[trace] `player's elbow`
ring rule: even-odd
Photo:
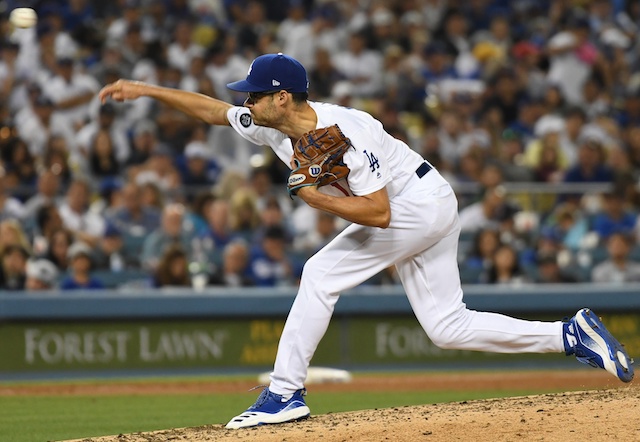
[[[381,213],[376,217],[376,221],[375,226],[381,228],[386,229],[390,224],[391,218],[391,214],[390,210],[385,210],[385,211]]]

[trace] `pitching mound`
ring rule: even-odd
[[[340,413],[316,416],[294,423],[266,426],[242,430],[225,430],[222,425],[215,425],[87,439],[81,442],[138,442],[201,441],[232,442],[251,441],[272,442],[317,440],[322,441],[426,441],[430,442],[468,440],[477,442],[531,440],[560,441],[589,439],[595,441],[640,439],[640,422],[637,418],[640,407],[640,389],[632,385],[620,388],[489,400],[485,400]]]

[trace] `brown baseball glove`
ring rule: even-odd
[[[293,150],[293,161],[295,169],[291,171],[288,181],[289,196],[295,195],[300,187],[313,186],[325,186],[347,177],[350,171],[343,161],[343,155],[352,145],[350,139],[345,136],[337,125],[313,130],[306,133],[295,143]]]

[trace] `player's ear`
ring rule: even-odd
[[[291,99],[291,95],[286,91],[284,90],[280,90],[276,95],[276,97],[280,104],[284,104],[289,100]]]

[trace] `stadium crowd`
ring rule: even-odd
[[[106,1],[74,0],[70,1],[5,1],[1,18],[0,103],[0,290],[32,290],[116,287],[296,286],[303,262],[344,228],[344,222],[289,198],[284,184],[289,170],[266,149],[246,142],[229,127],[208,127],[152,99],[101,105],[96,95],[102,85],[122,77],[198,92],[240,105],[246,98],[225,88],[226,83],[244,78],[254,56],[281,51],[303,62],[309,73],[311,98],[364,109],[382,121],[388,131],[424,155],[458,189],[462,230],[459,259],[463,283],[588,282],[618,283],[640,280],[638,211],[640,207],[640,2],[627,0],[128,0]],[[11,8],[33,6],[40,18],[35,28],[13,29],[7,18]],[[397,284],[393,269],[387,269],[368,284]]]

